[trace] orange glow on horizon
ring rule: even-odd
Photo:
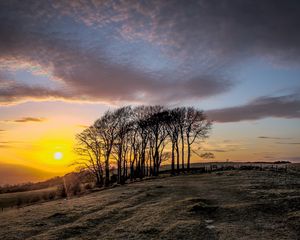
[[[75,135],[83,130],[85,126],[91,125],[97,117],[96,114],[92,115],[91,112],[86,111],[88,105],[74,105],[70,103],[63,103],[76,109],[67,113],[63,107],[61,110],[55,109],[43,114],[39,114],[38,117],[44,117],[45,121],[35,122],[25,122],[1,121],[1,129],[6,129],[0,133],[1,140],[0,147],[0,164],[10,164],[30,167],[48,173],[52,176],[63,175],[74,170],[75,166],[71,164],[78,158],[74,151]],[[271,126],[267,120],[261,120],[261,127],[248,122],[230,124],[215,124],[210,137],[207,141],[193,147],[191,162],[218,161],[257,161],[265,161],[284,160],[285,156],[297,157],[298,151],[297,145],[281,145],[277,144],[278,140],[273,140],[261,139],[257,137],[261,135],[261,129],[265,129],[265,125]],[[215,155],[214,159],[205,160],[198,157],[204,152],[211,152]],[[232,131],[237,128],[244,130],[242,131]],[[277,122],[274,126],[274,128],[281,123]],[[101,117],[101,109],[98,116]],[[272,127],[268,131],[272,132]],[[294,136],[289,132],[289,136]],[[169,164],[167,160],[164,164]]]

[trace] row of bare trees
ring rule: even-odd
[[[146,176],[158,176],[162,161],[171,160],[171,170],[172,174],[178,173],[182,170],[189,171],[191,159],[191,149],[193,144],[203,140],[208,137],[209,130],[211,129],[211,123],[206,117],[203,112],[191,107],[184,107],[169,109],[162,106],[139,106],[134,108],[127,106],[112,111],[108,111],[92,125],[76,136],[76,145],[75,150],[80,158],[75,163],[83,168],[89,170],[95,177],[98,185],[109,185],[111,181],[112,166],[116,166],[116,179],[118,183],[123,183],[128,179],[142,178]]]

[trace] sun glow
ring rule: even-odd
[[[54,155],[54,159],[57,160],[61,160],[63,156],[64,155],[60,152],[55,152]]]

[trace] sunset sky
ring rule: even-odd
[[[296,0],[281,1],[273,0],[255,1],[251,0],[161,1],[45,1],[10,1],[0,1],[0,164],[28,167],[47,172],[51,175],[62,174],[72,170],[69,166],[76,156],[73,152],[74,135],[92,123],[106,111],[123,105],[162,104],[171,107],[189,105],[205,110],[210,119],[215,120],[210,139],[196,152],[209,151],[215,154],[216,160],[263,161],[286,160],[300,162],[300,2]],[[201,160],[194,155],[193,161]],[[54,154],[61,153],[60,157]]]

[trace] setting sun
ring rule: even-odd
[[[63,156],[64,155],[60,152],[55,152],[54,155],[54,159],[57,160],[61,160]]]

